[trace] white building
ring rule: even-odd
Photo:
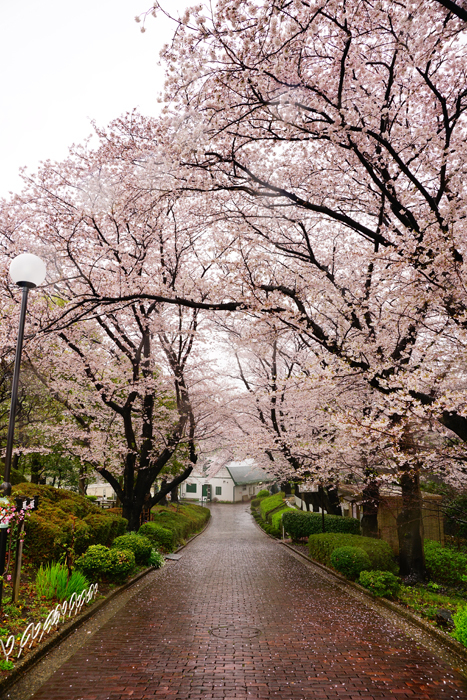
[[[210,501],[235,502],[251,500],[259,491],[265,488],[273,479],[262,469],[256,466],[253,459],[249,459],[239,462],[229,461],[222,463],[215,459],[207,461],[191,473],[187,480],[181,484],[181,499],[194,500],[206,499]]]

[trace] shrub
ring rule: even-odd
[[[102,545],[92,545],[75,561],[75,566],[93,581],[100,579],[107,572],[110,561],[110,549]]]
[[[59,559],[64,550],[64,545],[70,545],[74,537],[74,550],[78,555],[85,551],[90,544],[110,545],[115,537],[125,532],[128,523],[125,519],[101,510],[86,498],[75,493],[61,489],[56,489],[50,486],[25,483],[13,488],[13,494],[29,497],[39,494],[39,508],[31,514],[26,523],[25,552],[30,562],[37,565]]]
[[[276,530],[281,534],[282,534],[283,517],[287,511],[295,510],[284,504],[283,509],[273,512],[270,517],[272,527]]]
[[[190,520],[184,515],[168,509],[156,506],[156,509],[154,513],[154,522],[159,525],[173,531],[177,542],[181,542],[187,538],[192,530],[192,526]]]
[[[156,506],[151,510],[154,518],[153,522],[158,525],[167,529],[171,530],[174,534],[175,545],[182,542],[192,534],[200,530],[210,517],[210,512],[208,508],[194,504],[179,504],[179,505],[166,507]]]
[[[270,495],[268,489],[262,489],[256,494],[256,498],[262,499],[261,498],[267,497]]]
[[[395,562],[392,550],[388,543],[382,540],[344,533],[323,533],[311,535],[308,540],[310,557],[328,566],[331,565],[331,555],[334,549],[345,546],[356,546],[361,548],[368,554],[371,564],[371,568],[375,570],[390,571],[396,575],[398,572],[398,568]]]
[[[253,498],[251,502],[251,509],[255,509],[258,508],[261,502],[261,499],[257,498]]]
[[[123,583],[135,567],[135,553],[129,549],[111,549],[109,552],[109,558],[107,567],[105,573],[107,577],[117,583]]]
[[[56,598],[61,601],[70,597],[74,592],[78,595],[90,585],[85,576],[78,570],[73,571],[68,579],[68,570],[66,566],[58,563],[54,563],[44,567],[41,565],[36,576],[36,589],[39,594],[47,599]]]
[[[261,516],[264,521],[267,521],[267,514],[279,507],[283,504],[285,494],[282,492],[278,493],[268,497],[261,500],[260,507]]]
[[[389,571],[363,570],[360,574],[358,583],[369,590],[374,595],[380,597],[390,597],[397,596],[400,589],[400,583],[397,577]]]
[[[157,569],[162,568],[165,564],[165,560],[163,554],[162,554],[158,551],[156,549],[152,549],[148,564],[152,566]]]
[[[331,564],[335,569],[348,578],[355,580],[359,576],[362,571],[371,569],[371,564],[370,559],[366,551],[359,547],[355,546],[344,546],[334,549],[331,555]]]
[[[453,619],[455,627],[453,633],[454,638],[460,642],[467,647],[467,607],[460,608],[454,615]]]
[[[424,546],[425,560],[427,570],[431,578],[439,582],[451,585],[463,584],[463,577],[467,572],[467,555],[450,548],[444,547],[438,542],[429,540],[425,540]]]
[[[168,552],[172,551],[175,547],[175,538],[173,530],[161,526],[154,522],[146,522],[138,529],[138,534],[145,536],[151,543],[154,546]]]
[[[133,551],[136,564],[143,565],[147,563],[151,555],[152,545],[148,538],[136,533],[128,533],[128,534],[117,537],[112,544],[112,550],[128,550]]]
[[[80,570],[93,581],[100,580],[103,578],[107,578],[119,583],[124,581],[127,576],[135,568],[135,555],[131,550],[117,549],[112,550],[102,545],[91,545],[81,557],[76,561],[76,567]]]
[[[301,511],[293,509],[286,515],[284,515],[283,524],[286,531],[293,539],[298,539],[306,537],[312,534],[317,534],[322,532],[322,514]],[[347,517],[325,514],[324,519],[326,532],[339,532],[360,535],[360,523],[358,519]]]

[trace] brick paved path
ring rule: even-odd
[[[264,535],[253,522],[245,505],[212,507],[213,520],[207,531],[184,550],[182,559],[167,566],[143,592],[91,637],[88,643],[55,672],[34,696],[34,700],[142,700],[153,699],[190,700],[213,699],[234,700],[300,700],[411,699],[416,700],[465,698],[461,679],[428,651],[411,640],[378,613],[348,596],[341,588],[321,577],[287,550]]]

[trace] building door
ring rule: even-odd
[[[212,492],[211,485],[209,484],[203,484],[202,487],[202,497],[206,499],[207,501],[211,501],[212,499]]]

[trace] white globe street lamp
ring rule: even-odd
[[[21,359],[28,294],[29,289],[36,287],[44,281],[46,273],[46,266],[40,258],[32,254],[21,254],[12,260],[10,267],[10,276],[17,285],[23,288],[19,325],[11,395],[11,403],[9,419],[4,471],[4,481],[0,488],[5,496],[9,496],[11,492],[10,476],[14,434],[15,415],[16,413]],[[7,538],[7,528],[0,528],[0,607],[2,602],[3,584],[3,575],[5,568],[5,561]]]

